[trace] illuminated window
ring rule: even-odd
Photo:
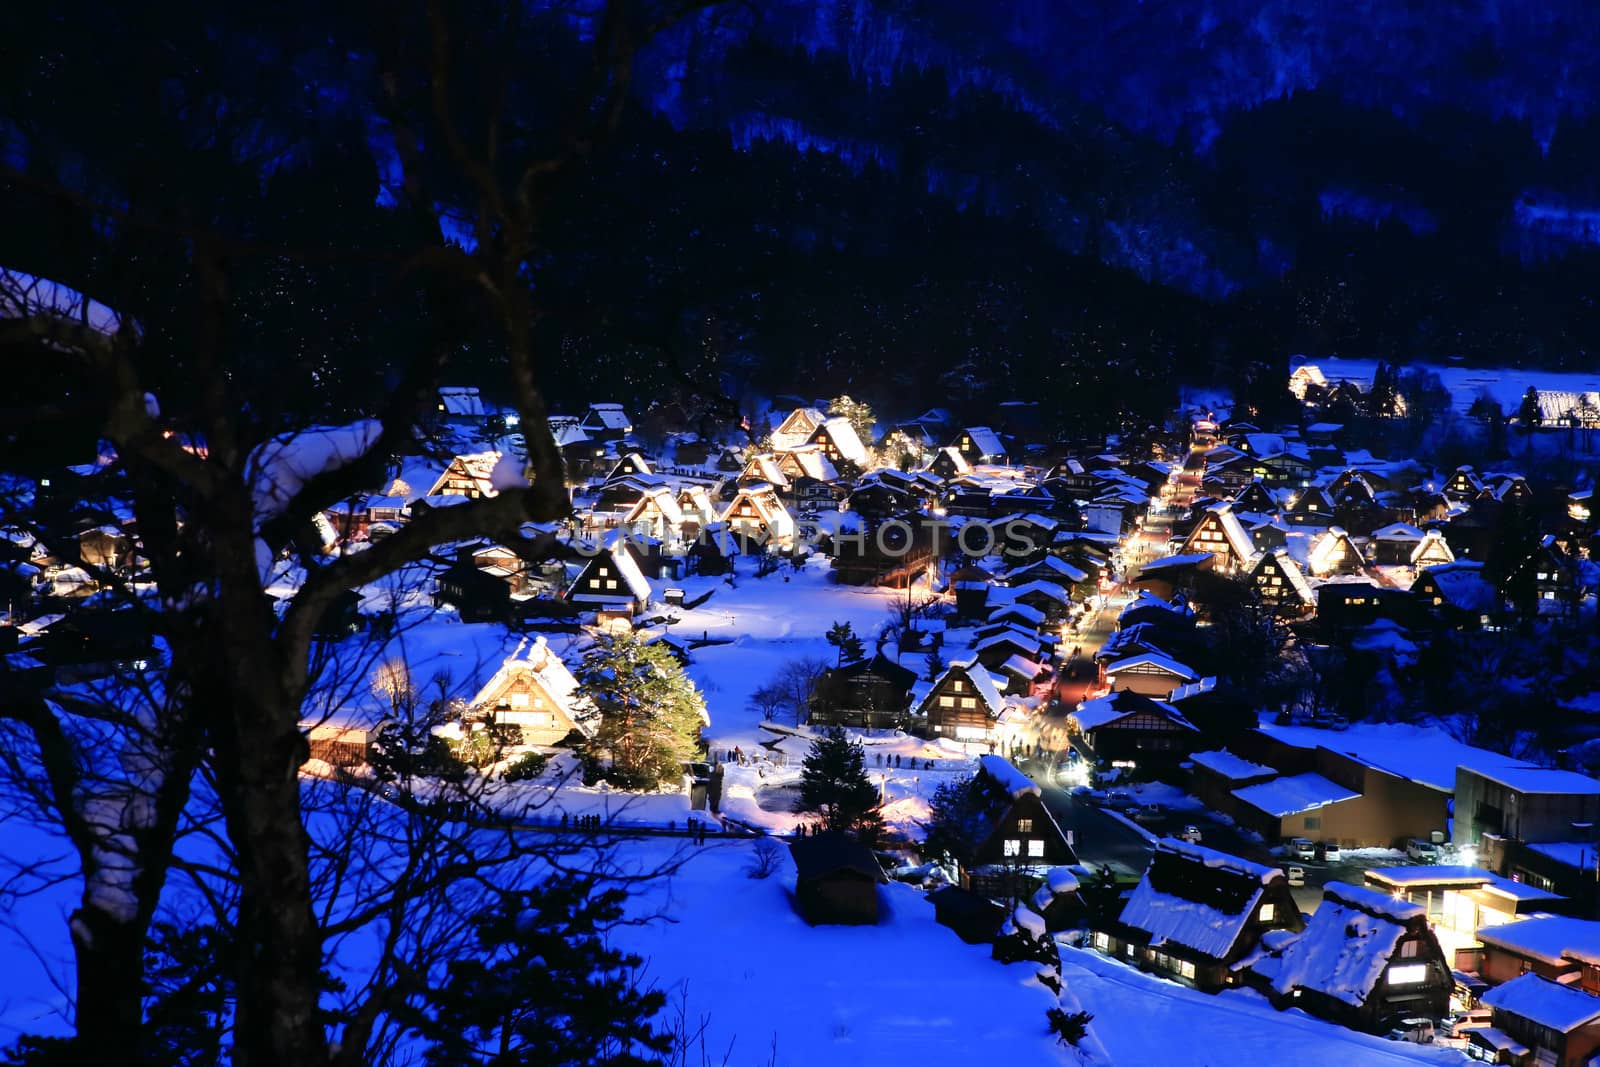
[[[956,697],[945,695],[939,698],[939,703],[941,707],[948,708],[953,708],[955,705]]]
[[[1021,833],[1031,833],[1032,827],[1032,822],[1031,818],[1017,819],[1016,829]]]
[[[511,708],[528,708],[530,701],[529,694],[525,693],[511,693],[509,697],[509,703]]]
[[[609,590],[615,590],[617,587],[617,581],[614,579],[607,579],[604,584],[605,588]]]
[[[1003,843],[1003,855],[1008,858],[1020,856],[1021,852],[1021,839],[1006,839]]]
[[[961,700],[961,706],[965,709],[975,709],[977,705],[976,697],[963,697]]]
[[[1031,858],[1042,858],[1044,855],[1044,841],[1037,839],[1032,839],[1028,841],[1028,856]]]
[[[1424,964],[1397,964],[1389,967],[1387,974],[1387,983],[1392,986],[1418,984],[1426,982],[1428,966]]]
[[[1274,920],[1276,916],[1276,904],[1269,902],[1260,905],[1258,917],[1261,922],[1270,922]]]
[[[1182,977],[1192,980],[1195,976],[1195,967],[1193,963],[1189,961],[1179,961],[1179,972]]]

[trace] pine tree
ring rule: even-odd
[[[801,810],[820,813],[825,829],[849,833],[868,843],[874,842],[882,829],[879,792],[867,775],[863,748],[851,740],[842,728],[835,726],[814,740],[803,762],[801,785]]]
[[[1529,432],[1542,423],[1540,397],[1537,388],[1530,385],[1523,396],[1518,410],[1517,419],[1525,433]]]
[[[634,981],[642,959],[607,946],[602,933],[623,918],[624,891],[615,888],[596,893],[592,880],[567,877],[546,882],[533,891],[513,895],[475,921],[477,954],[450,962],[447,978],[425,994],[425,1002],[408,1020],[428,1045],[424,1060],[431,1065],[481,1064],[487,1067],[572,1067],[602,1063],[618,1067],[637,1067],[665,1063],[674,1046],[670,1033],[653,1022],[666,1001],[663,992],[638,988]]]
[[[838,650],[836,666],[842,666],[848,662],[852,663],[864,659],[864,646],[849,622],[835,622],[825,634],[827,642]]]
[[[634,788],[651,788],[682,774],[682,764],[695,758],[705,717],[705,699],[664,646],[648,644],[629,632],[602,635],[575,670],[579,695],[588,701],[599,719],[592,742],[593,750],[610,758],[610,778],[619,784]]]
[[[946,668],[946,663],[942,655],[942,643],[937,640],[938,634],[935,638],[926,657],[927,668],[925,677],[928,682],[936,682]]]
[[[947,854],[963,867],[971,867],[977,852],[990,826],[985,816],[986,802],[982,787],[975,778],[969,775],[941,785],[935,791],[930,801],[930,814],[924,824],[925,836],[923,850],[925,856]]]
[[[848,395],[842,395],[832,400],[828,407],[827,414],[832,417],[843,417],[849,421],[863,444],[870,447],[874,439],[873,431],[876,424],[876,417],[870,406],[864,402],[855,400]]]

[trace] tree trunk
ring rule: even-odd
[[[217,519],[216,564],[223,593],[215,622],[217,649],[209,692],[217,695],[209,712],[224,816],[237,856],[239,883],[237,1010],[234,1063],[240,1067],[316,1067],[329,1061],[328,1043],[320,1015],[322,944],[311,892],[308,834],[304,827],[298,771],[308,752],[298,724],[303,694],[282,665],[272,638],[273,615],[263,603],[248,502],[228,509]]]
[[[138,1057],[142,1024],[142,994],[144,983],[144,934],[147,924],[139,920],[121,921],[99,908],[83,907],[73,913],[70,923],[76,970],[75,1043],[79,1058],[86,1063],[102,1058],[106,1062],[134,1062]]]

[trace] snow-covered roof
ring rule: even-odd
[[[1043,596],[1050,600],[1062,603],[1070,603],[1070,595],[1062,586],[1057,583],[1044,580],[1034,580],[1020,586],[1009,588],[1012,600],[1035,594]]]
[[[1304,931],[1284,948],[1272,984],[1280,994],[1297,988],[1310,989],[1352,1005],[1362,1005],[1380,978],[1409,922],[1427,914],[1423,906],[1400,901],[1376,890],[1334,882],[1325,886],[1325,899],[1311,917]]]
[[[1278,870],[1197,845],[1171,839],[1159,839],[1149,867],[1129,897],[1119,920],[1122,924],[1148,933],[1152,947],[1170,941],[1217,959],[1227,957],[1253,913],[1266,884],[1283,875]]]
[[[448,416],[482,419],[486,413],[477,387],[469,386],[444,386],[439,388],[440,409]]]
[[[582,715],[578,705],[583,701],[577,696],[578,682],[566,665],[549,647],[546,638],[540,635],[531,642],[523,641],[468,703],[470,707],[479,708],[487,706],[521,675],[533,679],[587,736],[593,733],[593,716]]]
[[[1600,998],[1546,979],[1531,971],[1487,991],[1481,1000],[1498,1013],[1503,1011],[1564,1034],[1600,1018]]]
[[[1600,781],[1577,772],[1537,767],[1524,764],[1503,764],[1484,766],[1473,763],[1463,763],[1460,767],[1486,779],[1523,793],[1574,795],[1600,795]]]
[[[1080,730],[1087,732],[1100,728],[1132,715],[1152,712],[1165,718],[1182,728],[1196,730],[1183,714],[1170,704],[1126,689],[1083,702],[1068,716]]]
[[[584,423],[601,426],[609,430],[620,430],[625,432],[631,429],[631,423],[622,405],[618,403],[596,403],[591,405],[583,419]]]
[[[1318,774],[1307,773],[1279,778],[1233,791],[1233,796],[1268,814],[1279,818],[1311,810],[1358,797],[1358,793],[1350,791]]]
[[[1027,794],[1042,795],[1040,787],[1020,771],[1005,757],[992,754],[987,754],[979,757],[980,770],[1009,795],[1014,799]]]
[[[1164,571],[1181,569],[1199,564],[1211,558],[1211,553],[1188,553],[1168,556],[1149,561],[1140,566],[1140,576],[1158,575]]]
[[[1251,762],[1224,750],[1216,750],[1192,754],[1190,758],[1197,766],[1201,766],[1230,781],[1236,781],[1278,773],[1273,768]]]
[[[1487,945],[1492,945],[1558,965],[1563,964],[1575,951],[1586,949],[1592,954],[1600,944],[1600,922],[1557,915],[1534,915],[1501,925],[1478,929],[1477,938]]]
[[[840,416],[825,419],[816,432],[827,435],[843,459],[859,465],[867,463],[869,458],[867,450],[850,420]]]
[[[557,447],[562,448],[590,440],[589,435],[582,430],[578,418],[571,416],[550,416],[548,422],[552,436]]]
[[[614,564],[630,596],[639,603],[647,603],[651,598],[651,587],[634,558],[626,549],[619,538],[617,543],[605,553],[590,562],[591,567],[598,560],[605,559]],[[570,597],[575,602],[605,602],[620,599],[620,595],[577,593]]]
[[[1181,678],[1187,682],[1196,680],[1197,676],[1191,668],[1171,657],[1158,653],[1144,652],[1107,664],[1105,670],[1108,676],[1144,665]]]
[[[378,420],[367,419],[336,427],[313,427],[276,436],[254,449],[245,463],[252,490],[257,525],[280,514],[314,476],[345,466],[364,456],[378,440],[383,428]]]
[[[998,434],[991,428],[984,426],[977,427],[966,427],[963,431],[971,440],[973,445],[982,456],[996,456],[1005,454],[1005,449]]]

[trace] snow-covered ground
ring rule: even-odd
[[[1355,1065],[1466,1064],[1468,1060],[1456,1050],[1408,1045],[1339,1028],[1295,1010],[1278,1012],[1257,992],[1236,989],[1212,996],[1141,972],[1087,950],[1062,947],[1064,985],[1094,1018],[1089,1027],[1114,1064],[1174,1067],[1247,1067],[1292,1063],[1300,1067],[1351,1067]]]
[[[1034,965],[1004,966],[989,959],[989,947],[968,945],[934,921],[933,909],[919,890],[895,883],[880,889],[882,916],[879,926],[809,926],[792,907],[794,869],[785,849],[779,870],[766,880],[747,877],[755,846],[746,841],[707,846],[669,883],[651,883],[633,903],[640,913],[660,912],[661,920],[616,931],[614,942],[649,959],[648,974],[661,988],[685,990],[690,1018],[707,1015],[706,1045],[711,1062],[720,1063],[731,1045],[730,1064],[762,1065],[774,1051],[777,1064],[946,1064],[965,1054],[980,1055],[984,1062],[1035,1065],[1075,1063],[1075,1059],[1047,1033],[1045,1012],[1057,999],[1033,981]],[[660,842],[638,842],[640,862],[650,862]]]

